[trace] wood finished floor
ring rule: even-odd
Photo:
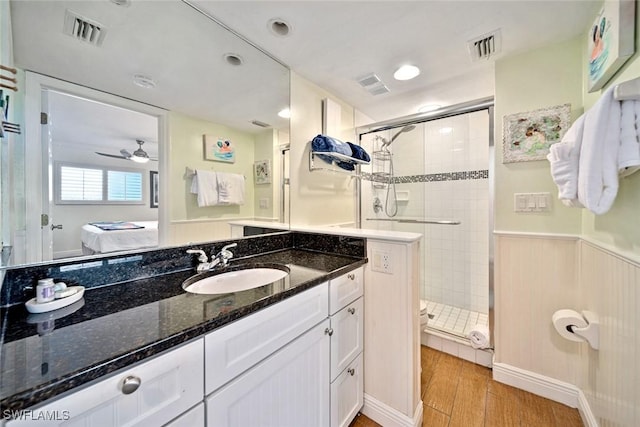
[[[423,426],[437,427],[584,427],[577,410],[558,403],[495,381],[489,369],[422,345],[421,350],[422,375],[421,382],[422,398],[424,406]],[[363,415],[359,414],[349,427],[378,427],[377,423]]]

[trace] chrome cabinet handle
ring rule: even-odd
[[[335,331],[331,328],[326,328],[324,332],[325,332],[326,335],[332,336],[334,332]]]
[[[355,310],[356,312],[355,308],[352,307],[347,310],[350,314],[354,315],[352,314],[355,314]]]
[[[141,384],[141,380],[139,377],[133,376],[127,376],[123,381],[122,389],[122,393],[126,395],[134,393],[139,387]]]
[[[353,280],[355,280],[355,274],[350,273],[350,274],[347,275],[348,279]]]
[[[351,368],[346,371],[352,376],[354,376],[355,372],[355,369],[353,368]]]

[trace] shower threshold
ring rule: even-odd
[[[438,331],[466,339],[471,329],[477,324],[488,325],[488,314],[468,310],[449,305],[427,301],[427,312],[429,316],[429,321],[427,329]]]

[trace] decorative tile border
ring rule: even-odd
[[[468,180],[489,179],[489,170],[477,170],[475,171],[470,171],[452,172],[431,174],[419,175],[403,176],[395,177],[394,180],[395,184],[402,183],[415,183],[428,182],[449,181]],[[361,173],[362,180],[387,183],[384,179],[369,173]]]

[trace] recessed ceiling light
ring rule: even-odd
[[[278,112],[278,116],[282,118],[288,119],[291,117],[291,113],[289,108],[286,108]]]
[[[396,80],[409,80],[414,78],[420,74],[420,71],[418,67],[411,65],[404,65],[397,69],[393,75]]]
[[[454,131],[452,127],[443,127],[439,129],[439,133],[444,134],[448,134]]]
[[[438,104],[426,104],[428,105],[421,106],[418,110],[419,113],[423,113],[437,110],[441,108],[442,106]]]
[[[151,76],[141,74],[137,74],[133,76],[133,83],[138,86],[147,89],[152,89],[156,87],[156,83]]]
[[[267,26],[270,31],[274,34],[281,37],[286,37],[292,32],[292,28],[290,24],[286,21],[280,18],[274,18],[269,20]]]
[[[228,64],[235,66],[239,66],[242,65],[244,61],[242,57],[240,55],[233,53],[228,53],[224,54],[224,58]]]

